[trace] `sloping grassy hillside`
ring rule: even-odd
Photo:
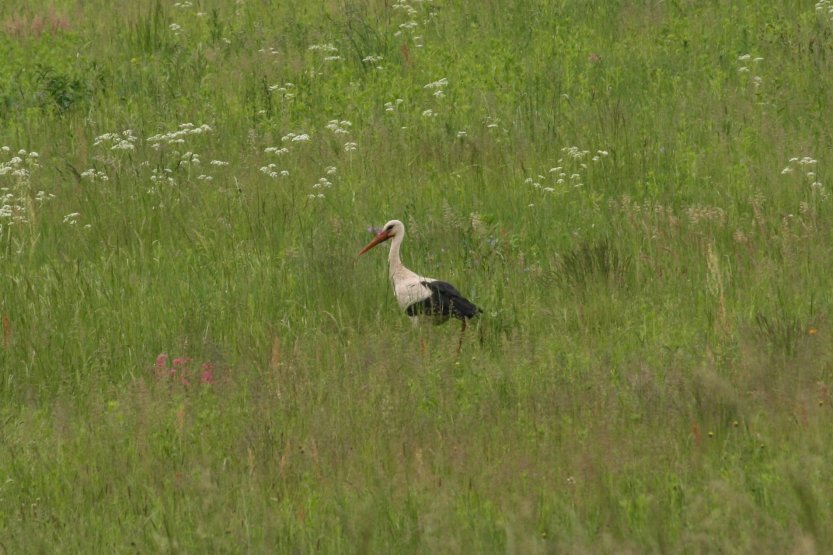
[[[712,2],[376,0],[334,1],[4,0],[0,8],[0,544],[3,552],[712,553],[824,553],[833,550],[833,407],[833,211],[830,198],[833,151],[833,2]],[[357,259],[370,227],[397,217],[407,225],[403,261],[417,272],[449,280],[485,311],[456,357],[457,325],[413,329],[392,298],[383,247]]]

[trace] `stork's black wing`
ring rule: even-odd
[[[410,316],[415,316],[421,314],[444,317],[452,316],[462,320],[476,317],[482,310],[462,296],[453,285],[442,281],[422,281],[421,284],[427,287],[431,292],[431,296],[407,307],[405,312]]]

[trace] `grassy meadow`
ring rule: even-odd
[[[833,551],[833,125],[833,1],[730,1],[430,0],[3,0],[0,14],[0,553],[828,553]],[[455,356],[459,324],[413,329],[396,304],[387,276],[386,245],[357,258],[370,227],[397,218],[407,225],[402,261],[420,274],[446,279],[485,310]]]

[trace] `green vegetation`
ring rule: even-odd
[[[0,552],[715,553],[823,553],[833,551],[833,272],[833,182],[833,1],[757,2],[745,7],[724,1],[430,0],[281,1],[277,0],[5,0],[0,12]],[[413,329],[393,301],[383,248],[357,259],[369,226],[394,218],[409,226],[402,259],[417,272],[449,280],[485,311],[456,357],[457,325]]]

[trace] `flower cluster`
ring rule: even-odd
[[[17,199],[14,193],[9,192],[8,188],[0,188],[0,221],[6,220],[10,223],[23,223],[27,221],[26,214],[26,204]],[[1,230],[3,225],[0,225]]]
[[[739,74],[744,75],[749,75],[753,87],[756,91],[761,85],[762,79],[755,70],[757,65],[764,60],[762,57],[754,57],[750,54],[746,53],[738,57],[738,60],[741,64],[738,69]],[[749,62],[751,61],[752,63],[751,68]]]
[[[37,203],[41,204],[46,200],[48,200],[56,197],[52,194],[47,194],[45,191],[41,190],[35,195],[35,199],[39,202]]]
[[[434,91],[433,94],[436,98],[441,98],[445,96],[444,88],[449,84],[447,78],[442,78],[438,80],[424,85],[423,89],[430,89]]]
[[[352,122],[345,120],[335,120],[335,119],[328,122],[325,127],[336,135],[349,135],[352,127]],[[344,143],[344,152],[350,152],[356,150],[357,146],[357,143],[348,141],[349,142]]]
[[[211,127],[206,124],[195,126],[191,123],[182,123],[177,130],[151,136],[147,138],[147,142],[151,143],[151,147],[158,150],[164,145],[173,145],[184,144],[187,137],[194,135],[199,135],[213,131]]]
[[[131,151],[135,149],[135,145],[137,141],[137,137],[133,133],[132,129],[127,129],[119,133],[106,133],[95,138],[94,141],[94,146],[109,146],[110,150],[117,151]]]
[[[280,169],[276,163],[270,163],[259,168],[259,171],[272,178],[285,177],[289,176],[289,171],[285,169]],[[265,154],[273,154],[279,156],[289,153],[289,148],[285,147],[276,147],[272,146],[264,149]],[[292,141],[299,136],[293,133],[290,133],[282,138],[282,142]],[[302,137],[307,137],[307,141],[309,136],[303,133]]]
[[[411,0],[412,3],[422,5],[424,18],[418,20],[421,11],[405,0],[397,0],[392,4],[392,9],[402,14],[406,20],[398,25],[394,36],[398,37],[413,32],[422,25],[427,25],[437,16],[437,12],[429,9],[426,5],[431,4],[434,0]],[[423,38],[422,36],[412,36],[415,42],[415,46],[419,48],[424,46],[417,42]]]
[[[334,133],[334,134],[339,135],[349,134],[352,126],[352,122],[345,120],[330,120],[326,126],[326,128]]]
[[[109,180],[109,178],[104,171],[91,168],[84,171],[80,174],[81,178],[90,180],[94,182],[99,181],[105,182]]]
[[[197,165],[202,164],[198,153],[189,151],[180,155],[179,164],[183,166],[193,165]]]
[[[404,99],[398,98],[393,101],[384,103],[384,107],[386,112],[394,112],[398,109],[399,105],[403,103]]]
[[[584,150],[574,146],[570,146],[560,149],[565,154],[556,161],[558,165],[547,170],[550,178],[540,174],[535,177],[526,177],[525,183],[545,193],[554,193],[557,187],[568,187],[579,188],[583,186],[582,173],[589,168],[588,163],[597,163],[609,156],[609,152],[605,150],[597,150],[594,154],[589,150]],[[547,184],[548,178],[552,184]]]
[[[316,183],[312,185],[312,189],[327,189],[332,187],[332,183],[325,177],[321,177]]]
[[[314,192],[307,195],[309,199],[317,199],[319,200],[325,198],[324,190],[329,189],[334,185],[327,176],[333,177],[334,180],[338,169],[334,166],[329,166],[325,168],[326,176],[319,178],[317,182],[312,185]]]
[[[191,367],[193,359],[189,357],[176,357],[170,360],[169,355],[165,353],[160,353],[157,357],[154,366],[154,375],[158,381],[177,382],[184,386],[190,386],[192,381],[198,379],[200,384],[210,385],[215,383],[214,366],[211,362],[204,363],[200,366],[198,375],[196,370]]]
[[[292,82],[288,82],[281,85],[279,84],[271,85],[267,88],[271,92],[275,92],[279,94],[283,100],[291,100],[296,97],[297,93],[296,87]]]
[[[285,177],[289,177],[289,171],[284,169],[279,169],[275,163],[271,163],[261,167],[259,171],[272,178]]]
[[[375,69],[380,70],[384,69],[380,63],[384,58],[380,55],[371,54],[366,56],[362,58],[362,62],[374,66]]]
[[[173,170],[169,168],[165,168],[161,169],[157,168],[153,168],[150,179],[153,183],[157,184],[162,183],[166,183],[170,185],[176,185],[176,180],[172,176]]]
[[[39,155],[37,152],[31,152],[21,149],[11,158],[6,162],[0,162],[0,176],[11,176],[15,181],[28,183],[32,169],[40,167],[38,163]],[[10,153],[12,149],[6,146],[0,147],[0,153]]]
[[[197,136],[213,132],[213,128],[206,124],[196,125],[192,123],[182,123],[174,130],[150,136],[146,140],[154,150],[160,151],[163,155],[158,165],[151,170],[150,181],[156,185],[165,184],[174,186],[177,182],[175,175],[181,171],[185,171],[187,180],[194,174],[197,180],[205,182],[211,181],[215,178],[207,173],[207,169],[197,172],[195,168],[202,166],[202,158],[198,152],[191,150],[181,152],[178,145],[184,145],[190,137]],[[93,170],[88,170],[81,175],[92,180],[106,180],[104,173]],[[210,160],[209,165],[215,168],[229,165],[228,161],[216,160]],[[151,165],[149,159],[139,163],[139,167],[146,167]],[[147,191],[152,194],[158,191],[155,186]]]
[[[391,9],[402,11],[407,17],[415,18],[417,14],[417,10],[412,6],[403,0],[396,0]]]
[[[833,23],[833,1],[829,0],[819,0],[815,5],[815,9],[816,13],[822,16],[828,17],[828,19]]]
[[[71,225],[76,225],[78,222],[78,218],[81,214],[77,212],[73,212],[64,216],[63,220],[63,224],[64,223]]]
[[[308,47],[309,51],[317,52],[321,52],[325,55],[323,59],[325,62],[329,62],[341,60],[342,58],[338,53],[338,48],[331,43],[327,43],[325,44],[315,44]]]
[[[299,133],[297,134],[291,132],[281,137],[281,142],[307,142],[311,140],[310,134],[304,133]]]
[[[12,154],[12,148],[3,145],[0,149],[0,154],[12,155],[8,161],[0,162],[0,223],[4,220],[9,224],[24,223],[28,221],[29,189],[33,172],[40,167],[38,152],[31,152],[21,149]],[[55,196],[40,190],[35,197],[40,204],[49,199]]]
[[[333,54],[338,52],[338,48],[331,43],[327,43],[325,44],[315,44],[308,47],[308,51],[318,51],[322,52],[326,54]]]
[[[809,156],[797,157],[798,156],[789,158],[787,165],[782,169],[781,174],[786,175],[794,174],[800,176],[800,180],[805,184],[809,186],[814,195],[817,195],[820,199],[825,200],[828,198],[829,194],[819,179],[817,167],[817,160]]]

